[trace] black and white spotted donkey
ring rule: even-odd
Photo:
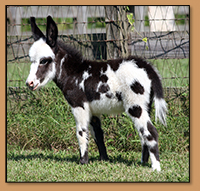
[[[155,117],[159,119],[166,126],[166,119],[167,105],[163,97],[163,91],[160,78],[156,70],[146,61],[140,58],[131,56],[127,58],[121,58],[104,62],[91,61],[84,59],[79,52],[58,39],[58,29],[51,16],[47,16],[47,21],[46,38],[37,26],[34,17],[30,18],[33,37],[35,41],[31,47],[29,53],[31,63],[30,73],[26,81],[26,85],[32,90],[36,90],[45,85],[52,79],[63,93],[72,110],[76,123],[76,133],[80,148],[80,164],[88,164],[88,139],[89,129],[98,147],[101,160],[108,160],[104,139],[103,132],[101,128],[100,114],[115,114],[123,112],[127,113],[133,121],[141,139],[142,149],[142,155],[141,162],[144,163],[148,162],[149,155],[151,160],[153,170],[160,171],[159,153],[158,146],[158,134],[156,129],[153,125],[150,118],[150,113],[152,102],[155,101]]]

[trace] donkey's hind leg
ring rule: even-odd
[[[90,130],[93,137],[97,145],[100,155],[100,160],[108,160],[108,157],[106,149],[104,142],[103,130],[101,128],[101,122],[99,118],[100,117],[92,116],[90,123],[91,125]]]
[[[158,134],[156,129],[152,124],[147,111],[143,108],[138,105],[133,105],[127,110],[127,114],[131,117],[139,134],[141,140],[142,148],[142,161],[143,163],[148,162],[148,161],[149,155],[151,160],[153,170],[161,171],[160,170],[159,154],[158,147]]]
[[[149,155],[148,146],[146,144],[142,144],[142,152],[141,163],[143,164],[148,163]]]

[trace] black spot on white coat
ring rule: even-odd
[[[106,93],[106,97],[110,99],[114,96],[113,95],[112,93]]]
[[[105,84],[107,82],[108,78],[106,75],[101,75],[100,77],[100,81],[104,82]]]
[[[108,85],[107,84],[103,84],[99,87],[98,91],[101,93],[105,93],[109,91],[110,89]]]
[[[140,117],[142,113],[142,109],[139,105],[135,105],[131,107],[131,109],[130,107],[128,111],[131,116],[138,118],[140,118]]]
[[[81,131],[79,131],[79,135],[82,136],[83,136],[83,132]]]
[[[116,96],[118,100],[118,101],[122,101],[122,93],[120,92],[116,92]]]
[[[130,86],[133,92],[137,94],[143,94],[144,92],[144,88],[138,81],[134,81],[131,85],[132,86]]]

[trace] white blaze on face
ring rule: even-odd
[[[29,56],[32,63],[30,68],[30,72],[28,77],[26,81],[26,84],[32,85],[33,90],[34,90],[47,84],[48,81],[52,80],[55,76],[56,71],[54,62],[51,63],[52,65],[49,70],[50,71],[47,71],[45,76],[42,82],[40,84],[40,80],[42,80],[38,78],[36,74],[39,69],[40,63],[41,58],[47,58],[51,57],[53,61],[55,57],[55,56],[52,50],[49,45],[47,45],[45,41],[42,38],[35,42],[34,42],[29,51]]]

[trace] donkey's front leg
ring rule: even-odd
[[[73,114],[75,118],[76,124],[76,135],[78,140],[80,151],[80,163],[83,164],[87,164],[88,162],[88,138],[89,136],[88,127],[90,119],[90,115],[89,108],[87,104],[84,104],[84,107],[77,107],[72,109]]]

